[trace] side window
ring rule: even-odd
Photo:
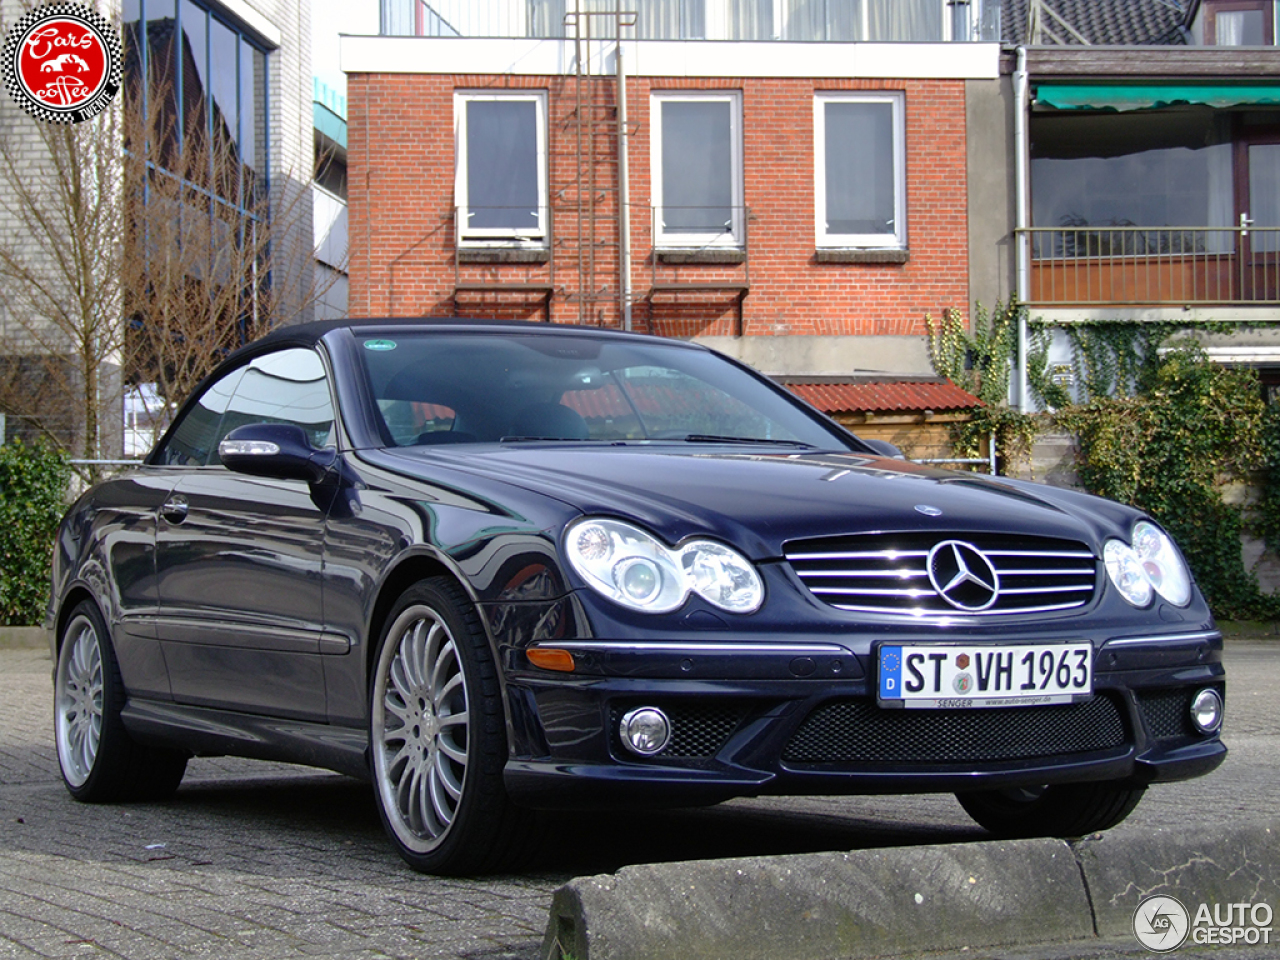
[[[238,427],[253,423],[294,424],[303,428],[314,447],[333,446],[334,414],[327,377],[318,355],[312,349],[296,348],[283,350],[255,358],[246,367],[217,429],[217,442]],[[210,462],[219,463],[215,442]]]
[[[216,445],[221,436],[219,426],[237,385],[244,373],[244,368],[239,368],[213,383],[187,411],[156,455],[155,463],[163,465],[186,466],[205,466],[213,454],[216,463]]]

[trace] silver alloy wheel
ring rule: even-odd
[[[69,784],[74,787],[81,787],[92,773],[99,749],[103,724],[104,668],[101,642],[94,624],[86,615],[76,615],[68,626],[59,656],[55,685],[55,718],[57,747],[61,768]]]
[[[408,607],[391,627],[379,659],[372,702],[372,737],[376,785],[384,812],[399,841],[415,853],[431,851],[444,840],[459,811],[467,781],[469,719],[465,672],[454,638],[439,613],[423,604]]]

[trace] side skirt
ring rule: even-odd
[[[278,718],[152,701],[131,699],[122,710],[122,719],[127,730],[140,743],[184,750],[195,756],[232,756],[316,766],[367,781],[370,777],[367,752],[369,735],[365,729]]]

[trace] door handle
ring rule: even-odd
[[[1249,228],[1253,226],[1254,222],[1248,215],[1246,211],[1240,214],[1240,221],[1241,237],[1248,237]]]
[[[179,495],[173,495],[163,504],[160,510],[161,516],[170,523],[177,524],[181,523],[187,518],[189,511],[189,503],[186,497]]]

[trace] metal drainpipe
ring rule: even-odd
[[[623,57],[621,1],[617,13],[616,71],[617,75],[618,119],[617,147],[618,151],[618,189],[617,193],[619,212],[620,289],[624,331],[632,331],[632,296],[629,191],[629,163],[626,78]]]
[[[1016,201],[1016,294],[1020,307],[1028,301],[1030,284],[1029,239],[1026,229],[1029,225],[1028,197],[1029,193],[1028,161],[1029,143],[1028,127],[1029,87],[1026,63],[1027,57],[1026,47],[1021,45],[1017,49],[1017,65],[1014,77],[1015,109],[1015,179]],[[1030,403],[1027,373],[1028,333],[1025,310],[1019,316],[1017,357],[1018,377],[1018,409],[1024,413],[1029,412]]]

